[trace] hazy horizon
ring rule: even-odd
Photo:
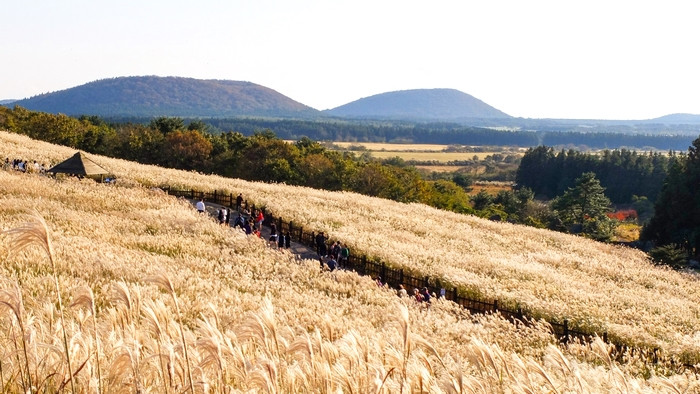
[[[514,117],[573,119],[649,119],[676,113],[700,114],[700,82],[695,71],[700,55],[691,49],[700,30],[691,4],[675,1],[657,3],[585,1],[581,2],[533,1],[468,2],[450,1],[435,3],[390,0],[381,2],[357,1],[320,2],[311,0],[288,2],[265,0],[256,2],[207,0],[196,3],[157,0],[108,3],[72,0],[57,3],[46,1],[6,3],[0,33],[9,38],[5,44],[6,57],[0,75],[0,99],[19,99],[70,88],[104,78],[149,75],[248,81],[270,88],[296,101],[323,111],[372,95],[399,90],[443,88],[461,90]]]

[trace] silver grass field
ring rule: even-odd
[[[697,392],[700,388],[696,374],[667,369],[662,362],[652,365],[644,354],[630,353],[623,362],[617,362],[602,340],[560,347],[544,322],[516,326],[494,315],[473,316],[448,301],[437,300],[428,310],[352,272],[320,272],[316,261],[301,260],[198,214],[189,202],[169,196],[154,187],[162,185],[237,193],[302,226],[330,232],[331,236],[390,264],[444,279],[465,290],[478,289],[484,296],[519,302],[537,316],[567,318],[631,342],[656,346],[670,356],[692,358],[698,354],[699,287],[695,276],[654,267],[638,252],[547,231],[490,222],[416,205],[401,204],[347,193],[332,193],[303,188],[255,183],[172,170],[90,155],[94,160],[117,175],[117,185],[0,171],[0,384],[5,392],[199,392],[226,393],[241,392],[390,393],[431,392],[537,393],[542,392]],[[55,163],[72,155],[74,150],[0,132],[0,156]]]

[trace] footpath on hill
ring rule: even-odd
[[[291,240],[289,249],[285,248],[301,259],[307,259],[318,260],[318,255],[315,250],[301,243]],[[227,206],[209,202],[205,202],[205,206],[207,214],[216,220],[218,215],[218,210],[222,208],[229,208]],[[270,228],[266,226],[262,226],[261,235],[261,239],[266,241],[269,240],[270,234]],[[234,210],[230,210],[231,219],[226,226],[233,227],[233,219],[239,214]],[[196,204],[196,200],[188,199],[193,205]],[[250,216],[248,215],[240,214],[247,220]]]

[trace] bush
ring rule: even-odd
[[[677,244],[669,244],[653,248],[649,253],[650,256],[655,263],[668,265],[674,268],[679,268],[687,265],[689,257],[687,251]]]

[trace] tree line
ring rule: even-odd
[[[312,120],[294,119],[250,118],[217,118],[195,119],[205,122],[215,134],[224,130],[235,130],[249,136],[258,131],[271,130],[281,139],[298,140],[304,137],[321,141],[395,142],[441,144],[535,147],[540,145],[553,146],[571,146],[604,149],[612,146],[643,149],[650,148],[661,150],[685,150],[693,138],[685,134],[677,134],[642,132],[627,133],[607,132],[554,131],[541,129],[533,130],[500,130],[484,127],[465,126],[457,123],[435,122],[424,123],[393,120],[348,120],[332,118],[323,118]],[[134,117],[130,118],[122,117],[107,119],[116,123],[147,123],[150,119]]]
[[[698,260],[700,256],[700,192],[700,137],[692,142],[686,153],[639,153],[627,150],[604,151],[600,154],[585,153],[569,150],[556,152],[550,147],[542,146],[529,149],[522,159],[516,174],[517,186],[552,200],[547,215],[539,216],[547,219],[549,228],[582,233],[601,240],[606,239],[612,228],[604,213],[609,212],[611,202],[649,209],[648,220],[644,220],[640,237],[641,245],[648,245],[651,257],[656,261],[675,266],[685,266],[690,259]]]
[[[164,117],[152,119],[148,124],[126,123],[109,124],[99,117],[87,116],[76,118],[31,111],[18,107],[11,109],[0,107],[0,128],[49,142],[69,146],[89,152],[150,164],[186,170],[192,170],[255,181],[276,182],[339,191],[351,191],[402,202],[419,202],[439,208],[464,213],[472,212],[467,189],[448,179],[430,180],[424,179],[415,168],[402,162],[384,163],[364,155],[357,156],[351,152],[339,152],[327,149],[309,138],[302,138],[295,143],[287,143],[268,130],[255,132],[248,136],[240,132],[209,133],[207,124],[199,120],[186,121],[181,118]]]
[[[663,182],[667,175],[669,166],[681,157],[673,152],[665,153],[654,152],[642,153],[625,149],[605,150],[600,153],[587,153],[571,149],[556,151],[551,147],[539,146],[534,148],[530,148],[522,158],[515,176],[515,182],[520,187],[527,187],[543,198],[550,199],[563,194],[569,187],[573,186],[575,179],[585,172],[593,172],[606,190],[606,194],[614,204],[631,204],[635,196],[646,196],[651,202],[655,201],[662,187]]]

